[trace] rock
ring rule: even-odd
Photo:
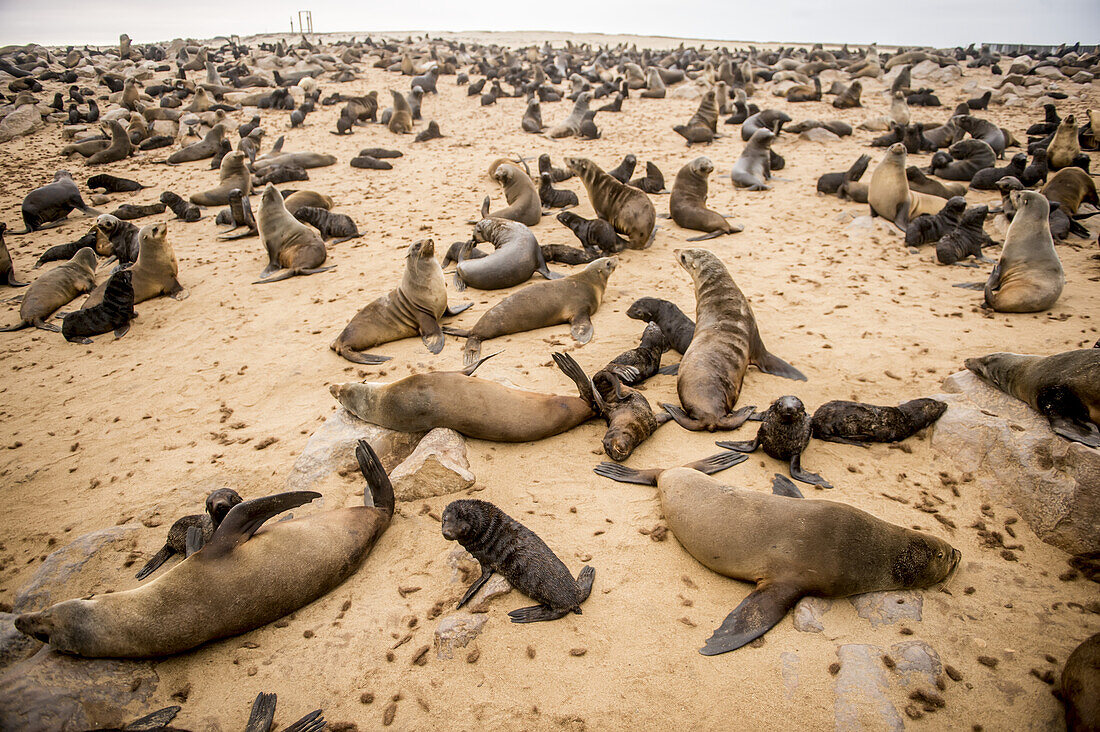
[[[819,127],[803,131],[799,136],[800,139],[824,144],[835,142],[840,140],[839,136],[824,128]]]
[[[453,659],[455,648],[465,648],[469,642],[478,636],[487,621],[487,616],[483,614],[476,615],[466,614],[459,614],[442,619],[435,630],[434,641],[437,657],[441,659]]]
[[[697,99],[702,97],[703,91],[696,83],[686,83],[681,85],[667,94],[668,98],[681,99]]]
[[[170,120],[154,120],[150,126],[151,136],[162,135],[174,138],[178,134],[179,126],[177,122]]]
[[[462,546],[456,546],[447,554],[446,563],[453,568],[451,583],[460,582],[467,586],[480,576],[481,571],[479,563]],[[512,589],[509,583],[500,574],[494,574],[470,600],[466,607],[473,613],[482,613],[487,612],[489,602],[496,597],[506,594]]]
[[[84,133],[89,130],[89,126],[85,124],[79,124],[75,125],[66,125],[62,126],[61,131],[62,139],[68,140],[74,139],[76,135]]]
[[[828,599],[808,596],[801,599],[796,606],[792,615],[792,621],[796,630],[803,632],[821,633],[825,628],[819,619],[832,608],[832,601]]]
[[[22,633],[15,628],[14,623],[15,613],[0,613],[0,671],[25,659],[44,645],[33,638]]]
[[[1065,77],[1061,70],[1053,66],[1042,66],[1034,70],[1034,75],[1052,79],[1064,79]]]
[[[317,490],[318,484],[341,470],[359,472],[354,452],[358,439],[365,439],[378,455],[386,471],[390,472],[412,452],[424,433],[407,433],[390,430],[362,421],[341,408],[332,414],[310,438],[302,452],[296,460],[286,481],[285,491]]]
[[[491,601],[497,597],[505,595],[512,591],[512,587],[505,578],[498,574],[494,574],[471,599],[467,606],[471,613],[484,613],[488,612],[488,608]]]
[[[86,534],[47,556],[30,580],[16,594],[12,609],[16,614],[44,609],[58,602],[114,589],[127,554],[134,550],[139,524],[125,524]]]
[[[90,205],[95,206],[105,206],[111,204],[111,197],[105,194],[94,193],[89,196]]]
[[[15,138],[27,135],[43,128],[44,124],[42,117],[35,105],[29,104],[20,107],[0,121],[0,143],[7,142]]]
[[[899,229],[885,219],[880,217],[873,217],[868,214],[856,216],[845,228],[848,233],[854,235],[888,235],[901,233]]]
[[[87,659],[69,656],[44,648],[32,657],[11,667],[0,680],[0,729],[16,729],[28,732],[101,728],[120,728],[126,723],[148,712],[159,678],[150,662],[143,662],[101,659]]]
[[[963,73],[961,67],[957,65],[949,65],[937,69],[925,77],[930,81],[936,84],[944,85],[952,83],[962,77]]]
[[[427,433],[408,457],[391,472],[390,477],[397,501],[406,501],[449,494],[466,489],[473,485],[475,478],[469,471],[465,440],[459,433],[447,428],[436,428]]]
[[[845,644],[837,648],[840,669],[835,682],[834,717],[837,731],[870,729],[900,732],[904,729],[903,718],[890,700],[888,671],[881,661],[882,651],[877,646],[860,644]]]
[[[870,621],[873,627],[894,624],[901,620],[910,620],[921,621],[923,601],[921,593],[908,590],[873,592],[852,596],[848,598],[859,616]]]
[[[1072,554],[1100,551],[1100,522],[1095,521],[1100,512],[1100,450],[1069,441],[1055,434],[1045,419],[1023,402],[985,383],[968,370],[948,376],[943,383],[947,394],[934,396],[948,403],[948,409],[932,428],[931,445],[958,464],[959,468],[974,474],[979,488],[992,500],[1012,506],[1042,540]]]
[[[911,68],[911,77],[917,79],[926,79],[931,77],[934,73],[939,71],[940,67],[937,62],[930,60],[926,60],[918,63]]]
[[[920,640],[899,642],[890,648],[889,653],[896,663],[895,671],[904,687],[909,688],[916,686],[923,687],[935,686],[937,680],[943,672],[943,665],[940,658],[935,650],[925,642]]]
[[[1071,77],[1071,81],[1077,83],[1082,84],[1091,82],[1095,78],[1093,74],[1087,71],[1081,70],[1076,73]]]

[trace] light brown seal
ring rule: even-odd
[[[96,152],[87,159],[86,165],[91,166],[117,162],[125,159],[133,153],[133,147],[126,131],[119,122],[112,120],[109,124],[111,132],[111,143],[106,149]]]
[[[361,471],[367,481],[373,504],[332,510],[261,526],[270,518],[320,497],[319,493],[308,491],[288,492],[242,502],[231,509],[206,545],[159,577],[135,589],[62,602],[43,611],[18,615],[15,627],[60,651],[88,657],[157,657],[182,652],[212,640],[241,634],[283,617],[331,591],[355,572],[390,524],[394,506],[393,488],[376,455],[363,440],[356,452]]]
[[[766,182],[771,179],[771,145],[777,135],[768,129],[758,129],[751,137],[743,151],[731,170],[731,180],[735,186],[744,187],[751,191],[770,190]]]
[[[490,196],[486,196],[482,204],[481,213],[482,218],[501,218],[520,222],[528,226],[537,225],[541,219],[542,212],[539,193],[533,182],[526,173],[510,163],[502,163],[495,168],[490,176],[503,186],[508,207],[489,213]]]
[[[931,195],[910,190],[906,172],[906,149],[902,143],[894,143],[888,150],[885,157],[874,170],[868,188],[868,201],[872,216],[880,216],[892,222],[905,232],[908,222],[922,214],[934,214],[939,212],[946,203],[946,199]]]
[[[252,193],[252,178],[245,164],[246,157],[244,153],[239,151],[232,151],[223,157],[219,170],[219,185],[213,189],[189,196],[191,203],[204,206],[228,205],[230,200],[230,193],[235,189],[239,189],[245,197]]]
[[[1074,165],[1075,161],[1081,154],[1075,115],[1069,113],[1060,122],[1047,149],[1047,160],[1050,171],[1056,171]]]
[[[28,285],[29,283],[19,281],[15,273],[12,260],[4,239],[4,234],[7,227],[6,223],[0,221],[0,282],[12,287],[23,287]]]
[[[269,264],[261,273],[261,279],[254,283],[268,283],[283,280],[296,275],[307,275],[332,270],[333,266],[321,267],[327,256],[324,241],[316,230],[298,221],[288,212],[281,194],[272,184],[268,184],[263,193],[257,219],[257,227],[260,238],[269,256]],[[285,271],[273,276],[269,276],[281,268]]]
[[[656,233],[656,214],[653,204],[645,193],[638,189],[624,184],[613,178],[587,158],[566,157],[566,164],[583,182],[596,215],[610,222],[614,228],[628,240],[632,249],[644,249],[651,245]]]
[[[549,271],[535,236],[527,226],[519,222],[496,218],[484,218],[475,225],[472,241],[465,243],[459,252],[454,284],[457,290],[464,290],[467,285],[486,290],[512,287],[526,281],[536,272],[548,279],[555,279],[563,276]],[[495,251],[487,255],[475,249],[476,242],[488,242],[493,244]]]
[[[763,343],[750,305],[729,274],[724,264],[712,253],[703,249],[675,250],[679,263],[692,276],[697,302],[695,333],[680,363],[677,382],[677,390],[683,409],[670,404],[661,404],[681,426],[694,431],[702,430],[733,429],[741,425],[753,411],[752,406],[734,411],[745,373],[750,362],[763,372],[797,380],[806,380],[805,376],[790,364],[768,352]]]
[[[138,235],[139,249],[137,258],[131,270],[133,274],[134,304],[164,295],[180,300],[186,299],[188,293],[178,281],[178,261],[171,245],[167,240],[168,227],[166,222],[142,227]],[[95,289],[84,303],[81,309],[88,309],[101,303],[107,286],[106,282]]]
[[[393,111],[388,123],[388,129],[392,132],[398,134],[410,133],[413,127],[412,111],[404,95],[391,89],[393,100]]]
[[[1065,719],[1067,732],[1094,732],[1100,729],[1100,632],[1083,641],[1067,658],[1060,678],[1059,691],[1065,707]]]
[[[83,247],[69,261],[38,277],[28,288],[24,295],[20,308],[20,322],[0,329],[5,332],[18,330],[31,326],[58,333],[61,327],[45,322],[53,313],[83,293],[90,292],[95,286],[95,271],[97,260],[94,250],[89,247]]]
[[[707,232],[705,235],[686,239],[689,241],[698,241],[743,231],[744,226],[730,224],[725,217],[705,207],[708,194],[708,176],[714,169],[713,161],[703,155],[682,167],[676,176],[669,201],[671,217],[676,224],[684,228]]]

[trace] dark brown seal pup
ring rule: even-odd
[[[638,189],[621,183],[602,170],[593,162],[585,158],[570,157],[566,159],[566,164],[583,182],[597,216],[610,222],[615,230],[627,238],[632,249],[644,249],[652,244],[656,231],[656,212],[647,195]]]
[[[618,166],[607,171],[607,174],[621,183],[627,184],[630,178],[633,174],[637,164],[637,157],[633,154],[626,154]]]
[[[231,489],[219,489],[210,493],[205,500],[206,513],[187,515],[176,520],[170,528],[164,545],[135,575],[136,579],[142,580],[149,576],[175,554],[179,554],[188,557],[209,541],[231,508],[243,501],[239,494]],[[194,528],[198,529],[198,542],[194,538],[188,548],[189,529]]]
[[[23,234],[60,225],[72,210],[77,209],[88,215],[99,215],[100,212],[87,206],[83,201],[79,191],[69,172],[65,170],[60,170],[55,174],[53,182],[33,190],[24,199],[21,206],[21,212],[26,229],[19,232],[12,231],[11,234]]]
[[[563,208],[579,205],[579,200],[576,194],[572,191],[564,189],[554,189],[551,175],[548,172],[540,174],[540,178],[539,197],[542,205],[548,208]]]
[[[669,202],[671,217],[676,224],[684,228],[707,232],[706,235],[688,238],[687,241],[700,241],[743,231],[743,226],[730,224],[722,215],[707,208],[706,203],[708,192],[708,178],[714,167],[712,160],[702,155],[683,166],[678,172],[673,186]]]
[[[651,297],[643,297],[635,301],[626,311],[629,318],[656,323],[668,341],[672,348],[681,354],[685,353],[693,338],[695,330],[695,324],[679,307],[669,301]]]
[[[96,235],[94,247],[98,255],[102,257],[115,257],[121,265],[135,262],[139,254],[140,248],[140,228],[111,214],[101,214],[95,221]]]
[[[543,130],[545,126],[542,121],[540,104],[537,98],[533,97],[528,101],[528,105],[521,122],[521,129],[526,132],[531,133],[539,133]]]
[[[12,287],[24,287],[29,285],[29,283],[18,281],[15,274],[12,260],[4,239],[4,233],[7,228],[6,223],[0,221],[0,281]]]
[[[970,181],[978,171],[993,167],[996,161],[996,155],[992,148],[984,140],[966,139],[955,143],[950,146],[947,153],[938,152],[933,156],[929,172],[943,179],[955,181]]]
[[[933,214],[921,214],[907,224],[905,241],[908,246],[914,247],[938,241],[957,226],[961,216],[966,208],[966,199],[960,195],[949,199],[940,212]]]
[[[230,510],[209,543],[156,580],[129,591],[100,594],[89,600],[68,600],[40,612],[21,614],[15,620],[17,628],[60,651],[88,657],[158,657],[186,651],[209,641],[241,634],[283,617],[326,594],[355,572],[389,525],[394,507],[393,489],[376,455],[363,440],[356,451],[361,471],[367,480],[373,504],[332,510],[263,525],[270,518],[320,497],[319,493],[307,491],[283,493],[242,502]]]
[[[482,342],[488,339],[569,322],[572,336],[581,345],[588,344],[594,333],[591,317],[600,307],[608,279],[618,264],[618,259],[603,257],[589,264],[579,273],[552,281],[534,283],[511,294],[492,307],[467,331],[448,328],[445,332],[467,337],[464,353],[464,364],[468,367],[479,360]]]
[[[60,327],[46,322],[53,313],[83,293],[91,291],[95,286],[94,272],[97,264],[97,259],[93,249],[86,247],[81,249],[67,262],[38,277],[29,287],[24,296],[20,308],[20,321],[14,325],[0,328],[4,332],[19,330],[31,326],[54,332],[60,332]]]
[[[1070,351],[1046,357],[1008,353],[997,353],[965,360],[965,367],[999,389],[1025,402],[1049,420],[1053,431],[1071,440],[1094,447],[1100,446],[1100,349],[1093,348]]]
[[[630,185],[637,188],[649,194],[656,194],[665,191],[665,180],[663,175],[659,168],[651,161],[647,161],[646,166],[646,175],[642,177],[630,181]]]
[[[979,261],[993,262],[982,254],[983,247],[991,246],[995,243],[984,231],[984,221],[988,214],[988,207],[983,205],[970,208],[966,210],[955,227],[941,238],[936,244],[936,257],[941,264],[950,265],[972,256]]]
[[[110,193],[139,191],[146,187],[136,181],[115,176],[108,174],[98,174],[88,178],[87,185],[89,189],[101,188]]]
[[[812,431],[812,424],[801,400],[793,396],[784,396],[774,401],[764,413],[754,413],[749,419],[762,422],[756,436],[752,441],[722,441],[715,443],[721,447],[743,453],[751,453],[761,447],[770,457],[789,462],[789,474],[793,479],[823,488],[833,487],[819,475],[803,470],[800,463],[801,454],[809,444]]]
[[[662,354],[671,347],[660,325],[655,322],[647,322],[638,346],[615,357],[601,372],[608,372],[617,377],[620,381],[629,386],[634,386],[659,373]]]
[[[260,238],[269,256],[269,264],[261,273],[261,279],[253,284],[275,282],[299,275],[309,275],[330,270],[333,266],[321,267],[327,256],[324,241],[316,231],[295,219],[287,209],[282,196],[272,184],[268,184],[262,196],[257,223]],[[272,275],[280,269],[285,270],[279,274]]]
[[[136,315],[134,311],[134,290],[132,284],[133,273],[129,270],[118,270],[107,280],[102,300],[98,305],[67,314],[64,318],[61,331],[67,341],[82,344],[91,344],[92,340],[88,336],[99,335],[113,331],[117,340],[128,332],[130,322]]]
[[[454,285],[461,291],[467,286],[485,290],[508,288],[525,282],[536,272],[548,279],[561,278],[560,274],[551,272],[547,267],[535,236],[527,226],[519,222],[498,218],[484,218],[475,225],[472,240],[459,249]],[[496,250],[488,256],[475,249],[475,242],[491,242]]]
[[[834,400],[821,405],[814,413],[812,418],[813,436],[818,439],[845,444],[862,445],[872,442],[896,442],[907,438],[936,421],[948,409],[946,404],[933,399],[921,398],[901,403],[896,407],[874,405],[850,401]]]
[[[697,300],[696,327],[691,343],[680,362],[677,389],[683,409],[670,404],[661,404],[681,426],[694,431],[702,430],[733,429],[741,425],[753,411],[750,407],[734,411],[745,373],[750,362],[763,372],[797,380],[806,380],[805,376],[787,362],[768,352],[763,343],[750,305],[729,274],[724,264],[711,252],[701,249],[687,249],[674,252],[681,266],[692,276]]]
[[[164,191],[160,197],[160,201],[170,209],[181,220],[191,223],[197,221],[201,218],[201,212],[198,207],[184,200],[177,194],[171,191]]]
[[[973,176],[970,182],[970,188],[976,190],[996,190],[996,183],[1003,178],[1010,176],[1022,178],[1027,165],[1027,153],[1018,153],[1013,156],[1008,165],[998,168],[994,167],[980,170]]]
[[[731,179],[735,186],[747,188],[752,191],[769,190],[766,181],[771,179],[771,155],[770,146],[777,135],[770,130],[766,129],[760,129],[753,134],[731,171]]]
[[[121,220],[131,220],[164,213],[166,206],[164,203],[158,202],[144,205],[126,204],[121,205],[109,214]]]
[[[619,236],[612,225],[604,219],[598,218],[590,220],[583,218],[572,212],[562,212],[557,215],[557,220],[571,230],[586,250],[596,251],[606,255],[615,254],[630,246],[629,242]]]
[[[499,573],[515,588],[540,604],[508,612],[514,624],[556,620],[571,612],[581,614],[580,606],[588,597],[591,591],[595,572],[591,566],[584,566],[575,581],[567,568],[548,546],[534,533],[492,504],[481,500],[464,499],[450,502],[442,514],[442,535],[448,540],[457,540],[481,565],[481,576],[473,582],[455,609],[463,607],[494,573]]]
[[[688,467],[661,471],[640,471],[605,462],[595,472],[625,482],[657,484],[663,515],[680,545],[704,566],[724,576],[756,583],[756,587],[726,619],[699,651],[704,655],[716,655],[742,647],[777,625],[803,596],[842,597],[874,591],[928,587],[948,578],[960,562],[961,553],[939,538],[885,522],[852,506],[832,501],[795,498],[799,491],[780,475],[771,494],[729,486]]]
[[[248,196],[243,195],[241,189],[233,189],[229,194],[229,208],[218,213],[216,224],[231,224],[230,229],[223,229],[217,238],[221,240],[233,240],[259,234],[257,225]],[[227,214],[227,218],[223,221],[222,216]]]
[[[1060,679],[1059,690],[1065,709],[1065,719],[1068,732],[1095,732],[1100,729],[1100,632],[1083,641],[1067,658]]]
[[[332,213],[324,208],[309,206],[302,206],[293,212],[294,217],[299,221],[315,226],[325,239],[334,239],[333,243],[338,244],[361,236],[354,221],[347,214]]]
[[[823,174],[817,181],[817,191],[826,194],[835,194],[845,182],[855,182],[860,180],[870,161],[870,155],[862,154],[847,171]]]

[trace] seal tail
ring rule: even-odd
[[[170,558],[176,553],[167,543],[135,574],[136,579],[143,580],[154,572]]]
[[[727,616],[722,624],[707,641],[705,646],[699,651],[703,655],[716,655],[738,649],[761,636],[781,621],[803,594],[801,588],[787,583],[762,583]]]
[[[267,732],[271,727],[276,709],[277,697],[275,693],[268,694],[261,692],[254,701],[246,727],[245,732]]]
[[[374,507],[378,508],[389,517],[393,515],[395,503],[393,487],[377,455],[366,440],[359,439],[356,449],[356,457],[362,474],[368,483]]]

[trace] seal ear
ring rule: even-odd
[[[215,558],[226,554],[239,545],[247,541],[268,519],[280,513],[305,504],[322,496],[314,491],[296,491],[282,493],[243,502],[233,507],[225,517],[208,544],[201,551],[199,555],[208,558]]]
[[[761,636],[781,621],[787,613],[803,595],[801,588],[789,583],[770,583],[763,581],[732,611],[699,651],[703,655],[716,655],[738,649]]]

